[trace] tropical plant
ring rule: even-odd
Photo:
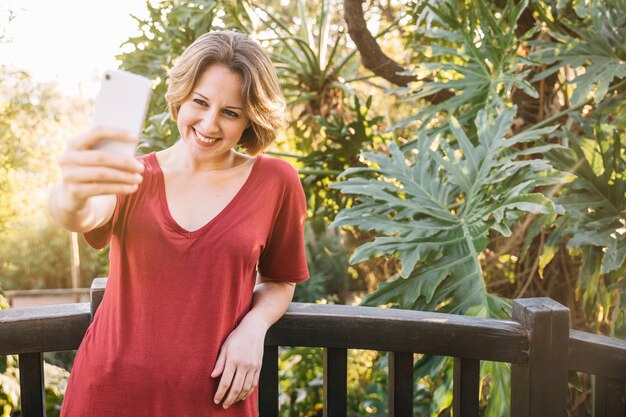
[[[569,148],[547,153],[557,168],[573,173],[571,181],[555,200],[565,208],[565,215],[557,221],[555,230],[551,234],[549,244],[545,246],[542,255],[543,264],[547,265],[554,257],[555,249],[567,238],[567,248],[581,255],[582,260],[578,281],[578,290],[581,296],[584,309],[588,315],[598,317],[595,330],[607,333],[612,336],[626,338],[626,219],[626,133],[615,130],[614,126],[625,122],[623,118],[613,120],[611,125],[605,120],[597,119],[595,124],[590,120],[579,123],[582,130],[580,136],[568,131],[563,132],[570,143]]]
[[[356,72],[355,48],[347,47],[347,38],[343,32],[343,25],[338,21],[335,6],[328,0],[324,0],[311,9],[304,0],[298,0],[295,5],[298,13],[288,17],[288,13],[273,13],[258,6],[255,8],[257,16],[263,20],[265,29],[271,31],[274,35],[267,38],[271,46],[269,51],[278,73],[289,106],[295,113],[294,121],[300,132],[299,137],[310,140],[306,145],[310,146],[315,137],[304,136],[305,126],[313,116],[319,115],[325,117],[332,111],[340,110],[342,91],[353,94],[347,85],[353,81],[350,76]]]
[[[424,77],[399,90],[403,98],[417,104],[413,115],[399,119],[395,127],[418,125],[415,137],[399,145],[391,142],[388,154],[363,154],[371,167],[349,169],[343,174],[349,180],[335,185],[361,203],[342,211],[333,223],[375,231],[376,239],[358,248],[352,256],[353,263],[377,255],[396,256],[402,260],[402,270],[365,298],[365,304],[388,304],[399,307],[498,316],[508,302],[488,293],[481,264],[492,259],[508,259],[514,273],[503,280],[516,288],[510,295],[525,294],[536,273],[547,275],[543,281],[556,282],[559,266],[549,265],[561,243],[566,244],[575,263],[582,258],[577,294],[581,295],[590,319],[599,318],[596,329],[606,334],[622,335],[626,313],[625,306],[624,189],[623,106],[625,90],[626,3],[619,0],[549,4],[538,2],[467,3],[450,0],[411,3],[409,14],[416,29],[407,36],[408,47],[415,50],[414,67],[405,73]],[[484,115],[495,113],[507,119],[512,138],[545,134],[544,143],[520,141],[507,149],[488,148],[472,157],[468,150],[482,147],[485,129],[499,129]],[[475,175],[472,167],[490,166],[491,160],[512,162],[518,171],[513,175]],[[505,387],[507,368],[496,364],[482,367],[482,372],[495,374],[490,383]],[[487,415],[506,415],[506,401],[492,390]],[[425,358],[416,365],[416,378],[423,376],[422,368],[441,371],[444,359]],[[521,274],[517,257],[526,258],[537,255],[535,265]],[[565,174],[536,172],[552,164]],[[445,100],[425,102],[441,91],[450,94]],[[518,102],[523,106],[514,118],[508,107]],[[520,202],[507,207],[506,200],[517,194]],[[511,243],[501,244],[508,235],[515,238]],[[430,410],[436,414],[440,409],[435,404]],[[558,181],[558,188],[545,188]],[[437,133],[441,135],[438,141],[431,139]],[[499,204],[507,208],[500,213]]]
[[[544,186],[555,182],[556,177],[545,173],[549,166],[547,160],[528,156],[559,148],[559,145],[535,145],[536,140],[555,129],[528,130],[508,138],[504,136],[511,127],[514,111],[508,110],[494,118],[481,111],[475,121],[479,143],[474,146],[453,117],[449,127],[459,145],[455,150],[442,137],[430,138],[421,133],[416,152],[405,155],[394,142],[388,142],[389,155],[366,153],[361,155],[369,163],[369,167],[348,169],[341,176],[349,179],[331,186],[347,194],[354,194],[359,204],[342,211],[333,222],[334,226],[350,226],[378,232],[381,236],[357,249],[350,259],[355,263],[373,256],[398,256],[402,261],[402,272],[365,299],[365,303],[377,305],[391,303],[403,308],[473,314],[485,317],[507,317],[502,309],[504,304],[495,297],[486,293],[478,255],[486,248],[490,229],[506,236],[511,234],[510,226],[525,212],[555,213],[553,202],[541,194],[531,192],[538,186]],[[516,149],[520,143],[531,144],[525,149]]]
[[[502,318],[509,317],[510,306],[507,301],[487,292],[479,258],[489,243],[489,231],[511,236],[511,226],[525,213],[556,214],[554,203],[542,194],[533,192],[536,187],[552,184],[558,177],[547,172],[550,167],[546,159],[531,157],[561,146],[537,144],[539,138],[555,128],[531,130],[506,138],[515,114],[513,109],[492,117],[484,110],[479,112],[475,122],[478,143],[474,146],[455,118],[450,119],[450,129],[458,146],[454,148],[442,137],[430,138],[421,132],[416,150],[405,155],[393,141],[387,144],[389,154],[365,153],[361,156],[370,164],[366,168],[349,168],[340,176],[348,179],[333,185],[344,193],[355,195],[358,204],[339,213],[332,226],[348,226],[376,232],[379,236],[355,250],[350,261],[356,263],[374,256],[398,256],[402,261],[402,271],[381,285],[364,299],[364,305],[390,304],[402,308]],[[519,144],[526,144],[526,149],[518,149]]]
[[[411,15],[417,31],[410,39],[409,47],[415,50],[414,60],[418,62],[414,69],[406,72],[415,74],[422,73],[427,81],[422,79],[397,90],[403,94],[403,100],[413,101],[445,91],[450,91],[454,93],[450,98],[435,105],[423,106],[412,115],[399,121],[394,127],[402,127],[414,122],[427,127],[431,122],[446,129],[447,125],[439,123],[443,115],[455,116],[461,125],[470,125],[480,110],[493,108],[503,110],[508,106],[513,90],[520,89],[532,97],[537,97],[537,92],[526,79],[531,70],[526,68],[531,61],[516,52],[521,44],[535,35],[536,27],[519,35],[517,21],[528,5],[528,0],[516,2],[508,0],[503,10],[495,12],[490,4],[482,0],[470,4],[453,1],[431,2],[421,2]],[[424,25],[425,14],[429,15],[428,23]],[[413,141],[409,141],[403,146],[412,146]]]
[[[571,74],[567,80],[572,87],[564,97],[572,106],[556,116],[569,116],[560,132],[569,149],[551,152],[547,155],[559,169],[572,173],[571,181],[565,184],[556,199],[565,209],[565,214],[553,224],[553,230],[541,254],[541,266],[548,265],[562,242],[566,242],[573,256],[580,256],[581,260],[578,277],[578,289],[587,317],[598,318],[589,325],[597,331],[626,339],[626,228],[624,222],[626,215],[626,182],[624,175],[626,168],[626,124],[624,100],[626,96],[626,2],[618,0],[591,2],[587,7],[576,2],[572,10],[564,9],[559,21],[550,21],[550,39],[533,43],[538,49],[530,56],[542,64],[546,70],[536,75],[535,79],[542,79],[551,73]]]
[[[340,115],[333,110],[328,117],[316,116],[315,120],[319,129],[317,145],[298,160],[305,167],[299,171],[304,175],[302,181],[308,196],[308,205],[313,217],[320,217],[328,222],[335,217],[341,208],[352,205],[351,198],[328,186],[336,181],[337,175],[347,168],[361,165],[358,155],[361,150],[378,146],[384,139],[385,135],[380,133],[381,116],[370,117],[372,102],[371,95],[363,105],[355,94]]]

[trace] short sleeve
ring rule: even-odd
[[[120,195],[116,195],[116,204],[114,212],[111,218],[107,223],[99,227],[88,232],[84,233],[85,240],[89,245],[95,249],[103,249],[109,242],[113,233],[113,230],[117,222],[120,215],[121,208],[123,205],[124,197]]]
[[[286,178],[284,191],[280,207],[267,243],[260,257],[258,268],[260,275],[270,280],[290,282],[302,282],[309,278],[304,241],[304,224],[306,216],[306,197],[297,173],[290,165],[288,170],[285,174]]]

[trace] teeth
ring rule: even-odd
[[[217,138],[211,139],[204,136],[197,131],[195,132],[200,140],[205,143],[212,143],[218,140]]]

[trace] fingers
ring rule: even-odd
[[[110,140],[133,143],[137,141],[136,137],[124,133],[116,130],[101,128],[93,128],[74,138],[68,142],[68,149],[84,150],[91,149],[99,143],[105,140]]]
[[[251,395],[258,384],[258,379],[259,371],[248,372],[246,375],[245,381],[244,381],[240,395],[236,398],[234,402],[241,401],[247,399]]]
[[[219,404],[226,395],[222,405],[225,409],[230,407],[233,404],[249,397],[254,391],[258,383],[258,371],[246,371],[242,369],[237,369],[235,373],[225,370],[220,382],[215,398],[215,403]]]
[[[224,350],[220,350],[220,352],[213,371],[212,372],[210,377],[215,378],[220,375],[224,371],[225,359],[225,355]]]
[[[227,408],[237,401],[240,396],[247,373],[248,372],[238,370],[236,373],[234,378],[232,382],[226,398],[223,403],[223,407]]]
[[[234,375],[234,371],[233,367],[228,364],[224,368],[214,399],[215,404],[219,404],[224,398],[232,383]]]
[[[63,178],[64,182],[73,183],[91,183],[95,182],[110,183],[115,183],[133,185],[141,184],[143,176],[140,173],[100,166],[83,167],[79,166],[69,166],[64,169],[63,174]]]
[[[61,188],[67,207],[81,206],[88,199],[97,195],[130,194],[136,192],[143,178],[144,165],[133,157],[121,155],[103,150],[92,149],[103,140],[111,140],[125,142],[136,142],[136,138],[117,131],[98,128],[90,130],[68,142],[66,150],[60,158],[59,162],[61,167]]]
[[[116,154],[111,152],[96,150],[72,150],[68,149],[60,158],[60,164],[62,168],[66,168],[75,166],[80,167],[98,166],[103,167],[136,173],[142,173],[145,167],[135,158]]]
[[[240,363],[236,364],[226,360],[226,355],[221,351],[211,376],[214,378],[221,374],[220,382],[214,398],[215,405],[223,402],[223,407],[226,408],[237,402],[247,398],[251,395],[258,384],[260,373],[260,367],[252,363]]]

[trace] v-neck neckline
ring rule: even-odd
[[[211,228],[223,218],[236,204],[239,199],[244,195],[246,190],[250,187],[263,155],[258,155],[253,162],[253,166],[248,174],[246,179],[235,195],[220,212],[199,228],[194,230],[189,230],[183,227],[176,221],[171,212],[168,204],[165,183],[165,176],[159,163],[155,151],[151,155],[153,164],[157,173],[158,183],[158,190],[159,198],[164,216],[174,229],[177,232],[188,238],[193,238],[204,233]]]

